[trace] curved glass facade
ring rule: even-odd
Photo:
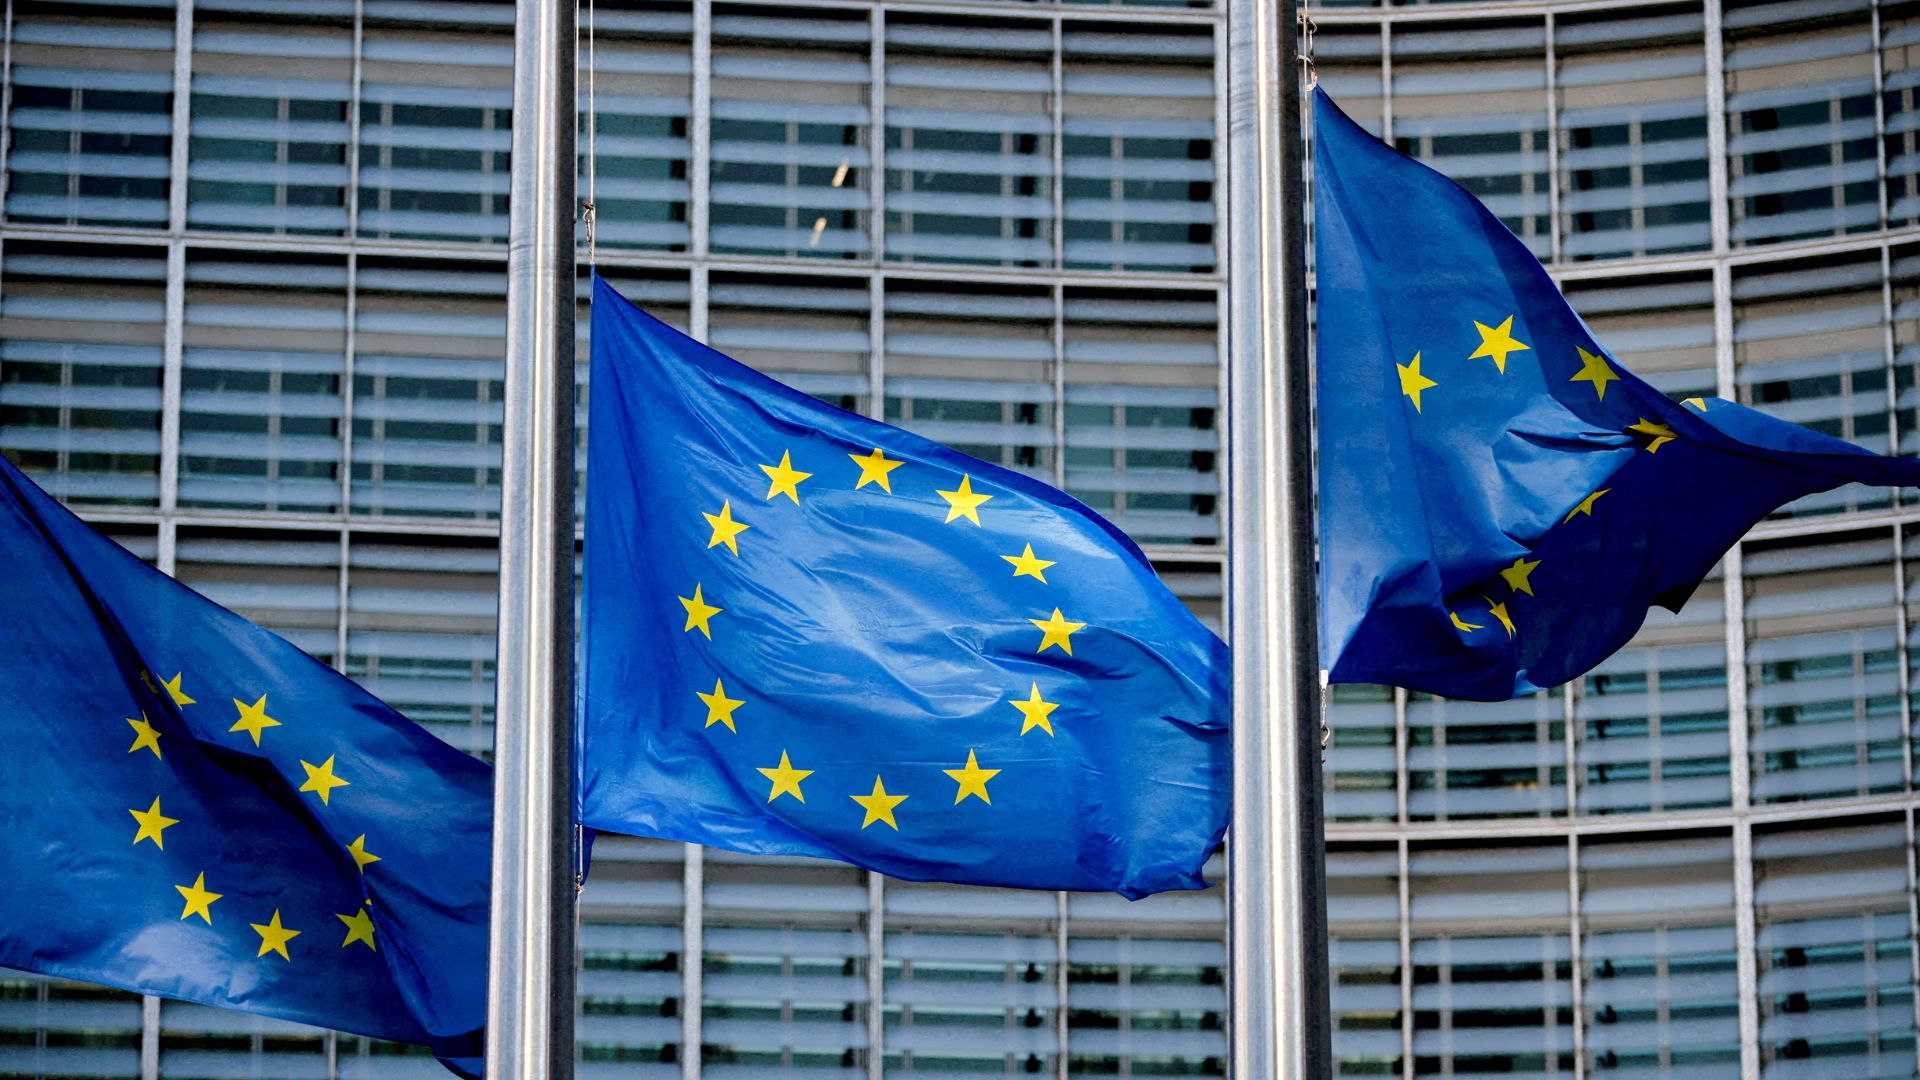
[[[132,551],[307,648],[466,750],[490,746],[512,12],[503,0],[11,0],[4,37],[5,187],[0,199],[0,449]],[[1915,1076],[1914,691],[1920,672],[1920,493],[1848,489],[1800,500],[1757,529],[1676,616],[1657,612],[1631,645],[1573,686],[1513,702],[1477,705],[1364,686],[1333,688],[1327,794],[1335,1046],[1339,1076],[1791,1078]],[[1222,593],[1223,12],[1217,3],[795,0],[780,4],[597,0],[595,169],[601,270],[659,316],[808,391],[1066,487],[1138,537],[1177,592],[1217,627]],[[1879,450],[1920,451],[1920,3],[1499,1],[1464,5],[1316,6],[1319,78],[1360,122],[1470,187],[1546,261],[1601,339],[1666,392],[1723,395]],[[846,867],[605,837],[582,905],[579,1052],[582,1077],[1216,1076],[1225,1073],[1223,902],[1217,891],[1140,901],[888,882]],[[413,1048],[31,976],[0,973],[0,1077],[379,1078],[443,1075]]]

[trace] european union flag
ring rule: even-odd
[[[693,341],[647,315],[595,278],[578,814],[583,825],[754,852],[840,859],[902,878],[1047,889],[1113,890],[1131,896],[1206,885],[1198,872],[1224,831],[1228,800],[1226,648],[1165,589],[1136,545],[1090,510],[1046,484],[809,398]]]
[[[1854,481],[1887,486],[1920,484],[1920,461],[1890,458],[1714,397],[1673,401],[1624,369],[1571,310],[1537,260],[1494,216],[1455,183],[1373,139],[1316,91],[1314,140],[1323,663],[1334,682],[1378,682],[1464,698],[1503,700],[1578,677],[1628,641],[1654,602],[1676,611],[1724,552],[1763,516],[1798,497]]]
[[[414,1043],[477,1067],[486,980],[491,770],[449,747],[299,649],[166,577],[82,523],[4,460],[0,460],[0,546],[7,550],[9,615],[0,626],[0,937],[0,965]]]

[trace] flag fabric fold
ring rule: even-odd
[[[0,965],[432,1047],[449,1065],[471,1073],[482,1050],[490,863],[491,769],[447,745],[297,648],[160,573],[81,522],[6,461],[0,459],[0,543],[8,553],[10,617],[0,622],[0,822]]]
[[[1630,640],[1655,602],[1676,611],[1726,550],[1755,523],[1793,499],[1850,482],[1895,486],[1920,485],[1920,461],[1889,457],[1715,397],[1674,401],[1627,371],[1593,336],[1528,249],[1471,195],[1446,177],[1378,142],[1316,90],[1313,107],[1322,650],[1331,681],[1385,683],[1464,699],[1501,700],[1575,679]]]
[[[663,837],[748,852],[836,858],[905,879],[1140,894],[1205,886],[1199,870],[1222,836],[1228,802],[1226,649],[1159,581],[1135,544],[1089,509],[1042,482],[812,399],[690,339],[644,313],[595,277],[577,817],[591,828]]]

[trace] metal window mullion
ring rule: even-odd
[[[355,396],[357,337],[357,285],[358,255],[350,251],[346,259],[346,290],[344,306],[345,328],[343,337],[340,394],[340,469],[337,487],[341,519],[346,520],[352,505],[353,432]]]
[[[884,261],[886,234],[885,216],[886,162],[886,8],[875,4],[870,21],[869,88],[869,142],[870,156],[868,187],[870,205],[868,228],[871,261],[877,266]]]
[[[1407,720],[1408,710],[1408,690],[1396,686],[1393,690],[1393,711],[1395,764],[1396,822],[1403,829],[1409,824],[1410,780],[1408,764],[1410,739]]]
[[[867,894],[869,909],[867,928],[868,961],[866,975],[867,1005],[866,1028],[868,1048],[866,1074],[868,1080],[884,1080],[884,945],[885,941],[884,876],[877,871],[867,871]]]
[[[348,144],[346,148],[347,188],[344,194],[346,217],[343,236],[350,240],[358,235],[359,198],[361,155],[361,115],[363,96],[364,0],[355,0],[353,13],[351,82],[348,106]]]
[[[1050,68],[1051,88],[1050,102],[1051,142],[1051,206],[1052,220],[1050,234],[1053,257],[1052,267],[1057,270],[1065,267],[1064,229],[1064,89],[1062,19],[1056,15],[1050,22],[1052,52]]]
[[[1710,207],[1710,232],[1712,252],[1723,255],[1730,247],[1730,215],[1728,171],[1725,63],[1721,0],[1704,0],[1704,37]]]
[[[689,160],[690,203],[689,207],[690,253],[695,260],[704,258],[709,252],[710,204],[712,70],[712,0],[696,0],[693,10],[692,62],[693,68],[692,93],[689,123]]]
[[[1556,24],[1554,12],[1547,11],[1544,21],[1545,43],[1546,106],[1547,133],[1549,229],[1551,262],[1558,263],[1562,257],[1562,230],[1560,210],[1559,120],[1560,116],[1555,39]]]
[[[1050,429],[1053,446],[1052,476],[1054,485],[1064,490],[1066,486],[1065,456],[1066,448],[1065,402],[1066,380],[1066,351],[1064,317],[1064,285],[1055,281],[1051,290],[1053,313],[1051,332],[1053,359],[1051,374],[1052,414],[1050,418]]]
[[[1871,29],[1875,131],[1876,190],[1879,226],[1884,231],[1889,225],[1890,209],[1887,188],[1887,159],[1885,138],[1886,124],[1884,93],[1884,64],[1882,46],[1881,0],[1871,0]]]
[[[183,242],[176,239],[168,244],[163,347],[160,488],[159,566],[165,572],[172,574],[179,499],[184,321],[185,249]]]
[[[1905,855],[1907,866],[1907,892],[1909,924],[1909,941],[1920,941],[1920,896],[1916,896],[1916,830],[1914,809],[1910,808],[1903,816],[1905,831]],[[1909,948],[1910,981],[1916,986],[1920,986],[1920,949]],[[1912,1003],[1913,1015],[1916,1030],[1920,1030],[1920,994],[1916,994]],[[1920,1076],[1920,1041],[1915,1045],[1915,1073]]]
[[[865,413],[869,418],[885,421],[885,368],[886,338],[885,296],[886,282],[884,275],[876,274],[869,279],[869,322],[868,401]]]
[[[1741,1040],[1741,1067],[1743,1080],[1759,1080],[1760,1068],[1756,941],[1757,937],[1754,898],[1754,876],[1750,822],[1742,818],[1733,824],[1736,960],[1739,1000],[1739,1024]]]
[[[1230,125],[1226,67],[1227,47],[1225,23],[1213,25],[1213,49],[1214,65],[1212,75],[1214,97],[1213,128],[1210,150],[1210,158],[1213,181],[1211,190],[1214,224],[1209,244],[1213,252],[1209,265],[1217,270],[1224,265],[1223,238],[1229,235],[1230,195],[1225,179],[1228,171],[1226,156],[1227,137]],[[1223,409],[1226,401],[1223,395],[1220,400]]]
[[[176,237],[184,232],[186,220],[188,172],[189,163],[191,72],[194,9],[193,0],[179,0],[176,10],[171,128],[172,136],[170,145],[169,232]]]
[[[704,894],[704,850],[700,845],[689,843],[683,847],[683,871],[681,1041],[680,1069],[683,1080],[700,1080],[703,1012]]]
[[[1394,145],[1394,121],[1392,103],[1392,55],[1391,22],[1381,21],[1380,27],[1382,140],[1389,145]]]
[[[1585,1053],[1585,1022],[1581,903],[1580,854],[1578,834],[1569,834],[1566,839],[1568,855],[1568,891],[1571,1018],[1574,1063],[1573,1080],[1585,1080],[1587,1073]]]
[[[153,995],[142,995],[141,1003],[140,1080],[159,1080],[159,1042],[161,999]]]
[[[338,549],[339,570],[337,580],[336,658],[334,668],[344,674],[347,668],[349,591],[350,587],[349,572],[352,536],[351,526],[343,526],[340,531]]]
[[[1401,1063],[1402,1080],[1415,1080],[1415,1022],[1413,968],[1411,951],[1412,939],[1410,913],[1410,856],[1408,839],[1403,835],[1396,841],[1397,876],[1399,971]]]
[[[0,121],[0,158],[0,208],[4,206],[10,191],[12,136],[12,123],[13,73],[12,54],[14,35],[14,0],[5,0],[4,37],[0,39]]]
[[[1069,938],[1069,897],[1065,891],[1057,891],[1056,897],[1055,943],[1056,949],[1056,962],[1054,966],[1054,983],[1056,995],[1054,1014],[1054,1030],[1056,1041],[1055,1067],[1054,1072],[1055,1080],[1068,1080],[1069,1046],[1070,1033],[1068,1023],[1069,964],[1068,960]]]
[[[1563,744],[1566,773],[1563,784],[1566,800],[1565,814],[1569,817],[1577,816],[1579,812],[1578,796],[1581,788],[1578,750],[1576,737],[1577,711],[1575,698],[1580,681],[1577,677],[1562,688]]]

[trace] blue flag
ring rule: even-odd
[[[908,879],[1048,889],[1112,890],[1135,897],[1162,890],[1206,887],[1199,870],[1223,834],[1228,803],[1226,648],[1168,592],[1132,541],[1077,501],[1037,481],[802,395],[672,330],[594,281],[578,820],[594,828],[702,843],[738,851],[834,858]]]
[[[1536,259],[1492,214],[1452,181],[1375,140],[1316,91],[1314,141],[1323,664],[1334,682],[1380,682],[1462,698],[1501,700],[1563,683],[1584,673],[1628,641],[1654,603],[1676,611],[1727,549],[1756,522],[1792,499],[1854,481],[1886,486],[1920,484],[1920,461],[1890,458],[1714,397],[1673,401],[1624,369],[1572,311]]]
[[[9,616],[0,623],[0,875],[0,965],[424,1045],[467,1072],[479,1065],[486,979],[491,769],[445,744],[294,646],[173,581],[86,526],[4,460],[0,460],[0,546],[6,551]]]

